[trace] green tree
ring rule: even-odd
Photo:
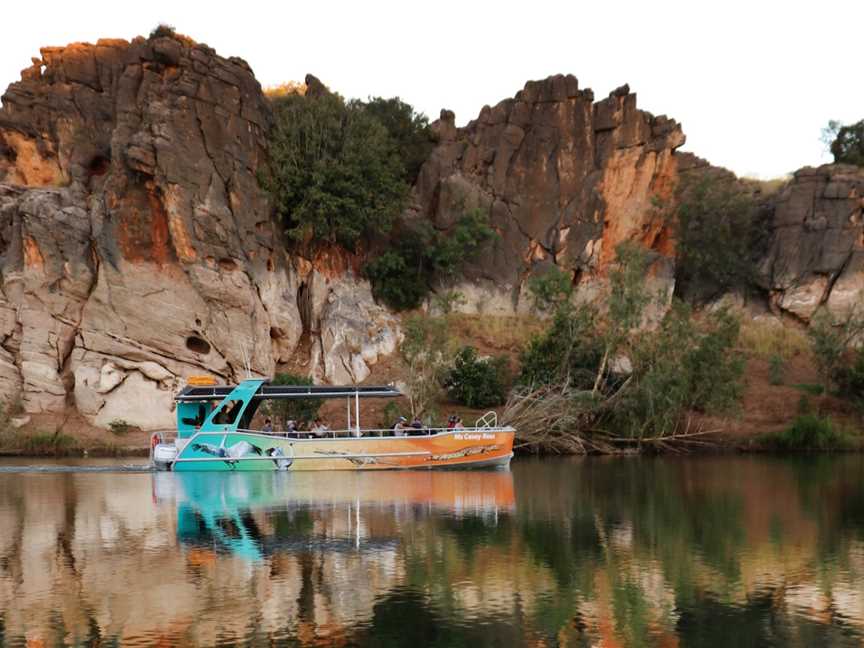
[[[395,143],[404,167],[403,180],[411,186],[416,180],[421,166],[425,162],[435,145],[435,139],[427,118],[424,114],[415,112],[411,105],[402,101],[399,97],[388,98],[373,97],[365,105],[365,110],[384,126]]]
[[[294,420],[300,428],[307,427],[317,417],[323,401],[319,399],[310,398],[308,399],[285,399],[265,401],[262,408],[264,414],[275,419],[274,424],[284,426],[288,420]],[[278,373],[270,383],[274,385],[312,385],[314,381],[310,377],[289,373]]]
[[[851,367],[851,362],[848,367],[846,361],[853,343],[864,333],[864,317],[858,308],[853,308],[842,319],[838,320],[826,309],[820,310],[811,320],[807,332],[818,367],[823,380],[823,384],[826,392],[830,391],[834,382]]]
[[[604,351],[596,374],[593,390],[596,393],[605,379],[608,363],[622,348],[633,330],[641,325],[645,308],[652,301],[645,288],[644,279],[649,263],[647,252],[641,247],[628,241],[618,245],[616,249],[616,263],[609,275],[610,289],[608,300],[608,312],[606,324],[603,334]]]
[[[528,282],[528,288],[536,310],[541,311],[554,311],[571,298],[573,291],[573,282],[570,274],[555,266],[548,269],[541,274],[531,277]]]
[[[521,370],[516,382],[524,387],[532,388],[544,385],[567,384],[576,389],[591,389],[594,383],[598,366],[603,355],[604,347],[598,332],[599,318],[596,309],[590,305],[573,306],[567,303],[556,310],[550,327],[542,334],[533,337],[519,357]]]
[[[370,281],[374,296],[396,310],[405,310],[418,307],[437,281],[454,278],[484,243],[496,235],[488,224],[485,212],[479,209],[467,212],[449,232],[437,232],[429,223],[422,221],[403,225],[392,239],[390,249],[368,261],[364,268],[364,274]]]
[[[325,94],[309,98],[295,94],[277,98],[273,102],[275,122],[270,136],[270,169],[261,179],[272,197],[287,235],[297,242],[326,242],[354,249],[360,238],[387,231],[404,206],[409,187],[405,180],[405,170],[396,144],[386,129],[360,101],[345,102],[338,94]]]
[[[823,140],[829,147],[830,151],[834,157],[834,162],[860,166],[864,166],[864,120],[848,125],[842,126],[841,122],[832,120],[823,131]]]
[[[664,318],[658,331],[650,335],[643,335],[633,342],[631,349],[633,368],[630,380],[614,398],[615,406],[603,413],[599,426],[631,439],[663,439],[688,430],[686,417],[689,412],[720,414],[727,412],[739,401],[742,389],[743,359],[735,350],[739,331],[739,321],[727,311],[722,310],[707,314],[700,327],[694,320],[690,308],[682,302],[675,302]]]
[[[407,367],[407,394],[412,416],[421,416],[430,412],[434,403],[441,395],[441,378],[445,367],[449,340],[445,320],[417,315],[406,319],[403,324],[404,338],[400,348],[400,354]]]
[[[483,359],[479,358],[475,347],[465,346],[456,354],[452,366],[445,373],[443,384],[451,400],[472,408],[489,407],[501,405],[505,403],[509,371],[507,358],[503,356]]]
[[[676,292],[678,296],[690,300],[707,299],[731,287],[749,284],[755,276],[755,258],[765,239],[766,234],[758,215],[757,205],[753,199],[733,178],[717,177],[706,174],[694,182],[687,183],[680,189],[678,205],[672,213],[672,221],[677,243]]]

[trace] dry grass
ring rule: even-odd
[[[787,360],[793,357],[809,352],[810,346],[805,330],[794,324],[785,324],[778,320],[766,318],[754,319],[743,318],[740,339],[741,347],[750,354],[765,359],[778,355]]]
[[[512,352],[518,352],[525,346],[532,336],[538,334],[543,331],[547,324],[535,316],[499,316],[456,314],[450,314],[448,318],[450,331],[460,342],[473,344],[483,351]]]

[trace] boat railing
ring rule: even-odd
[[[439,427],[404,428],[399,435],[393,428],[351,429],[344,429],[321,431],[316,432],[307,430],[291,431],[293,432],[279,431],[268,432],[252,429],[238,429],[237,432],[243,433],[262,434],[270,436],[293,439],[334,439],[339,438],[420,437],[431,436],[442,433],[468,433],[493,429],[497,427],[497,416],[493,424],[478,425],[474,427],[455,428]]]
[[[498,421],[497,412],[493,411],[488,411],[487,413],[480,417],[475,421],[475,428],[498,428]]]

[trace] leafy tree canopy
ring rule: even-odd
[[[383,125],[396,145],[404,167],[403,180],[411,186],[416,181],[420,168],[429,156],[435,144],[435,139],[429,124],[429,120],[424,114],[415,112],[412,106],[398,97],[388,98],[374,97],[365,103],[365,111]]]
[[[482,359],[478,357],[476,348],[469,346],[465,346],[457,352],[451,368],[444,374],[443,385],[454,402],[474,408],[489,407],[502,405],[506,399],[509,370],[507,358],[503,356]]]
[[[864,120],[845,126],[838,121],[831,120],[823,132],[823,139],[828,146],[834,158],[835,163],[853,164],[859,166],[864,166]]]
[[[288,237],[299,243],[324,242],[355,249],[358,241],[389,230],[394,219],[403,209],[411,183],[432,146],[431,136],[426,118],[414,112],[411,106],[397,99],[374,99],[369,104],[355,100],[346,102],[339,94],[324,93],[307,97],[295,93],[273,98],[275,121],[270,140],[270,169],[262,182],[271,195]]]
[[[476,208],[466,213],[449,232],[436,231],[428,222],[423,221],[406,225],[391,239],[391,248],[366,264],[364,272],[371,282],[374,296],[396,309],[404,310],[418,307],[437,281],[455,276],[483,244],[495,236],[494,230],[489,226],[485,212]]]
[[[754,257],[765,239],[765,232],[758,219],[757,206],[751,195],[731,179],[713,177],[706,175],[696,181],[687,184],[681,189],[679,203],[672,216],[677,244],[677,272],[676,293],[689,299],[708,298],[731,287],[751,283],[755,274]]]

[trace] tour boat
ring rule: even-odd
[[[176,397],[177,437],[172,443],[163,443],[155,438],[152,447],[153,463],[158,469],[180,471],[256,471],[360,470],[506,467],[510,462],[515,431],[511,426],[499,426],[495,412],[489,412],[467,428],[439,428],[365,429],[360,426],[360,400],[366,398],[395,398],[402,394],[392,386],[301,386],[273,385],[262,379],[248,379],[236,385],[217,385],[213,380],[192,379]],[[345,399],[347,403],[347,426],[340,430],[296,430],[281,432],[251,428],[257,410],[263,402],[274,399]]]

